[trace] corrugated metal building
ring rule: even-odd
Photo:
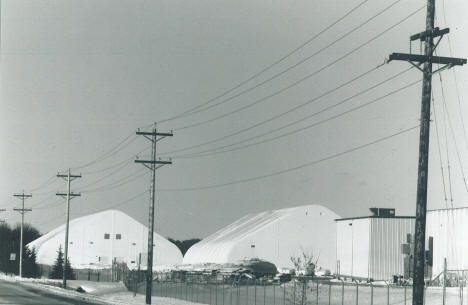
[[[444,258],[447,258],[447,268],[450,270],[468,270],[468,206],[461,208],[433,210],[428,211],[426,225],[426,236],[433,236],[433,265],[432,274],[434,278],[443,271]]]
[[[414,234],[415,219],[411,216],[395,216],[389,215],[381,216],[375,215],[370,216],[350,218],[336,219],[337,244],[336,249],[337,271],[340,275],[366,279],[381,280],[385,280],[389,279],[394,275],[403,275],[404,271],[404,256],[401,252],[401,245],[407,242],[407,234]]]

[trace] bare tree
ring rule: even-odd
[[[294,266],[295,267],[296,275],[300,275],[295,278],[293,283],[294,285],[290,298],[295,302],[300,300],[300,304],[307,304],[307,297],[308,283],[309,281],[308,276],[314,276],[317,264],[319,260],[319,256],[315,257],[312,251],[305,251],[301,246],[301,253],[297,256],[291,256],[290,259]],[[296,283],[298,283],[300,287],[296,287]],[[314,289],[314,286],[312,285],[311,289]]]

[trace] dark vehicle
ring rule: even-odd
[[[292,276],[291,274],[283,273],[278,273],[274,278],[274,282],[281,283],[283,283],[288,282],[292,280]]]

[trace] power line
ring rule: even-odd
[[[97,162],[104,160],[114,155],[119,152],[124,148],[129,145],[134,141],[136,140],[136,138],[132,132],[116,145],[109,150],[104,153],[97,158],[89,162],[79,166],[73,168],[73,170],[81,169],[89,166],[96,163]],[[130,140],[128,143],[124,143]]]
[[[243,140],[233,143],[202,151],[191,153],[186,154],[181,156],[188,156],[201,154],[213,152],[247,142],[254,139],[261,137],[289,127],[322,113],[347,102],[397,77],[410,70],[412,68],[400,72],[378,83],[359,92],[336,103],[325,108],[308,115],[298,120],[289,123],[266,132]],[[405,89],[417,83],[417,81],[398,89],[378,98],[371,101],[365,104],[362,104],[354,109],[356,110],[362,108],[367,105],[375,102],[386,97]],[[306,129],[319,124],[315,123],[307,126],[304,128]],[[343,115],[335,115],[332,118],[338,117]],[[321,122],[329,121],[331,119],[327,119]],[[173,157],[175,158],[181,157],[177,155]],[[342,114],[350,113],[348,111]],[[247,147],[251,146],[250,143]],[[279,137],[275,137],[274,139]]]
[[[317,38],[337,24],[355,11],[370,0],[364,0],[347,12],[345,14],[313,36],[297,47],[269,65],[259,71],[233,87],[214,97],[208,100],[197,106],[191,108],[175,116],[159,121],[159,123],[163,123],[169,121],[186,116],[193,111],[198,109],[226,95],[239,88],[245,84],[256,78],[260,75],[269,70],[273,67],[277,65],[309,44]]]
[[[462,125],[465,143],[468,149],[468,139],[465,126],[463,114],[462,110],[460,94],[458,86],[458,82],[457,78],[456,71],[455,69],[452,69],[452,73],[453,73],[456,95],[457,96],[459,112]],[[445,0],[442,0],[442,8],[444,20],[444,24],[446,25],[447,24],[446,20],[447,20],[446,16],[445,5]],[[448,46],[450,56],[453,57],[453,55],[451,43],[450,36],[447,36]]]
[[[424,6],[416,10],[411,13],[396,23],[374,36],[370,39],[356,47],[350,51],[341,56],[310,74],[296,81],[289,85],[278,90],[273,93],[268,95],[253,102],[221,115],[202,121],[195,123],[190,124],[174,129],[176,131],[183,130],[203,125],[226,117],[251,107],[262,102],[287,90],[295,86],[309,78],[316,75],[342,60],[361,49],[399,25],[407,20],[416,14],[420,11],[426,7]]]
[[[390,139],[399,135],[406,133],[419,127],[418,125],[400,131],[396,133],[377,139],[362,145],[357,146],[335,154],[313,161],[297,166],[290,168],[266,174],[243,179],[235,180],[229,182],[196,187],[174,188],[158,189],[158,191],[173,192],[180,192],[202,190],[217,188],[222,187],[249,182],[283,174],[294,171],[330,160],[365,148]]]
[[[381,65],[377,65],[379,66],[374,67],[339,85],[307,101],[287,110],[262,121],[255,123],[254,124],[229,134],[210,140],[190,146],[166,152],[161,153],[161,155],[172,154],[189,150],[200,147],[220,141],[225,140],[229,138],[240,134],[270,122],[286,115],[317,101],[332,93],[337,91],[342,88],[366,76],[381,67]],[[361,91],[355,95],[348,99],[350,99],[359,95],[367,92],[389,81],[412,69],[410,68],[398,73],[366,89]],[[238,144],[246,141],[243,141],[235,143]],[[252,139],[257,137],[252,137],[246,140]],[[274,132],[282,128],[277,129],[272,131]],[[289,127],[287,124],[284,128]],[[227,145],[222,147],[229,147]]]
[[[102,191],[114,189],[123,185],[134,181],[147,174],[147,172],[142,169],[139,169],[131,174],[117,181],[92,189],[85,190],[85,189],[81,190],[82,192],[87,193],[91,193],[100,192]]]
[[[148,193],[148,190],[145,190],[145,191],[138,194],[133,197],[130,198],[116,204],[114,204],[108,207],[94,211],[91,213],[96,213],[107,210],[111,208],[114,208],[119,207],[131,202],[136,199]],[[72,213],[75,215],[86,215],[90,213],[88,213]]]
[[[397,4],[402,0],[397,0],[369,18],[360,24],[325,46],[316,51],[312,54],[292,65],[261,82],[248,88],[247,88],[236,94],[213,104],[195,111],[189,112],[191,113],[186,115],[192,115],[212,108],[230,101],[251,91],[283,75],[293,69],[304,63],[317,55],[321,53],[345,38],[350,35],[376,18]],[[179,128],[175,130],[182,129]]]
[[[128,161],[127,161],[121,165],[114,170],[107,174],[101,177],[100,178],[89,183],[84,185],[78,186],[78,190],[84,189],[90,186],[95,185],[100,182],[115,174],[125,168],[129,165],[132,164]]]
[[[451,169],[449,147],[448,141],[449,135],[447,129],[447,120],[448,122],[446,107],[446,103],[442,105],[444,120],[444,127],[445,145],[446,149],[447,167],[447,171],[449,187],[449,191],[450,201],[451,207],[453,207],[453,200],[454,202],[452,188]]]
[[[92,171],[83,172],[83,174],[90,175],[96,174],[108,171],[117,167],[118,167],[123,164],[128,162],[129,164],[130,162],[130,161],[134,159],[134,155],[132,155],[132,156],[123,160],[113,164],[107,167]],[[139,154],[149,149],[147,148],[146,148],[138,153]]]
[[[434,119],[436,132],[437,148],[438,148],[440,167],[441,171],[441,175],[443,187],[444,197],[446,208],[448,208],[448,201],[446,188],[444,171],[443,166],[442,155],[440,142],[439,135],[438,123],[437,118],[435,105],[434,100],[434,95],[433,93],[431,94],[432,100],[432,106],[434,115]]]
[[[175,158],[185,158],[202,157],[224,153],[230,152],[273,141],[311,128],[330,121],[348,114],[356,111],[373,104],[384,99],[385,98],[409,88],[421,82],[417,80],[397,89],[390,92],[377,98],[371,100],[358,106],[352,108],[345,111],[316,122],[294,130],[286,132],[277,136],[251,143],[231,149],[223,150],[214,149],[209,151],[206,153],[199,153],[189,154],[178,156],[173,157]],[[309,116],[311,117],[321,113],[335,106],[343,103],[352,98],[348,98],[336,104],[328,107],[322,110]],[[241,142],[247,142],[245,141],[241,141],[232,145],[227,145],[224,147],[236,145]],[[262,136],[271,133],[268,132],[258,136]]]
[[[54,175],[52,176],[51,176],[46,180],[40,184],[38,186],[31,189],[28,189],[28,192],[33,192],[42,188],[56,181],[55,179],[55,175]]]
[[[465,189],[468,193],[468,188],[462,162],[461,159],[454,131],[449,112],[448,113],[446,102],[441,73],[439,73],[439,77],[441,88],[441,92],[445,111],[447,115],[449,125],[452,138],[453,139],[456,153],[459,164],[460,169],[462,176],[465,188]]]

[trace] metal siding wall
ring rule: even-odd
[[[364,219],[357,219],[353,221],[353,234],[352,238],[353,242],[353,271],[352,275],[356,277],[369,278],[369,245],[370,233],[369,235],[370,224],[369,217]]]
[[[369,263],[368,259],[369,247],[369,219],[365,218],[366,219],[357,219],[337,221],[337,258],[340,262],[340,274],[343,275],[367,278],[368,276],[368,267]]]
[[[406,218],[371,218],[370,246],[369,257],[370,262],[369,267],[369,277],[375,280],[385,280],[389,279],[394,275],[402,275],[404,271],[404,257],[401,253],[401,244],[406,243],[406,237],[408,233],[414,234],[414,219]]]
[[[468,269],[468,208],[452,209],[429,211],[427,217],[426,236],[432,236],[434,242],[433,247],[433,278],[443,271],[443,264],[444,258],[447,258],[447,265],[448,269]]]
[[[353,221],[337,221],[336,224],[337,229],[336,248],[336,260],[340,262],[340,268],[339,273],[343,275],[351,275],[351,267],[352,263],[351,259],[352,255],[352,238],[351,240],[352,232],[352,227],[348,225]]]

